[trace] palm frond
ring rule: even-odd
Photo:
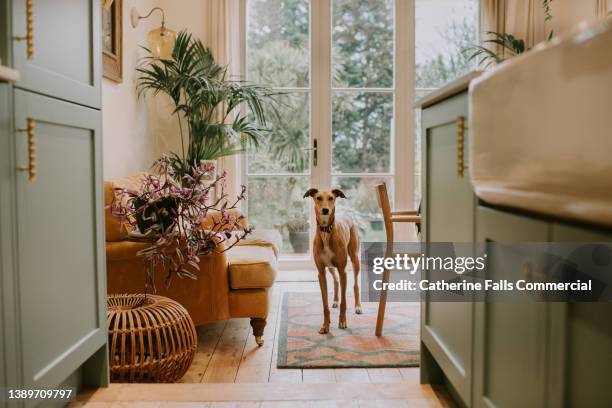
[[[275,92],[264,86],[228,79],[227,67],[216,62],[211,51],[189,33],[184,31],[178,32],[171,59],[155,59],[147,48],[142,47],[148,54],[141,62],[137,70],[140,76],[137,87],[139,97],[148,93],[168,95],[174,103],[174,112],[181,124],[182,117],[186,121],[189,134],[189,141],[186,153],[182,156],[175,154],[171,157],[171,162],[177,173],[187,173],[189,166],[198,166],[201,160],[213,159],[245,151],[247,147],[259,147],[259,141],[267,132],[268,114],[276,112]]]

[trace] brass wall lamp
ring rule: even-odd
[[[152,8],[146,15],[141,16],[134,6],[130,12],[130,20],[133,28],[137,27],[141,19],[147,19],[156,11],[162,12],[161,13],[162,18],[160,27],[149,31],[148,38],[149,47],[153,56],[158,59],[169,59],[171,58],[176,38],[176,32],[165,27],[165,14],[163,9],[159,7]]]

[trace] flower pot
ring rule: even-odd
[[[295,253],[304,253],[308,252],[309,246],[309,231],[301,231],[299,232],[289,232],[289,239]]]
[[[373,231],[382,231],[383,227],[383,221],[381,220],[370,220],[370,226]]]
[[[143,235],[154,225],[160,225],[159,234],[173,227],[174,221],[176,217],[177,207],[176,201],[172,197],[167,197],[153,203],[147,203],[141,199],[134,199],[134,205],[137,210],[143,207],[146,207],[141,211],[137,211],[135,216],[138,228]]]

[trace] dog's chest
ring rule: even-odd
[[[334,254],[332,250],[331,250],[329,237],[327,237],[323,239],[323,246],[322,250],[320,254],[320,258],[324,265],[328,267],[334,266],[333,264],[334,258]]]

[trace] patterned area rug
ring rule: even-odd
[[[354,312],[354,300],[348,299],[347,317],[349,329],[344,330],[338,329],[338,309],[331,309],[331,333],[323,335],[318,333],[322,320],[322,307],[319,293],[285,293],[282,304],[281,324],[279,333],[278,368],[324,368],[377,367],[411,367],[419,365],[419,331],[420,305],[416,303],[387,303],[383,336],[377,338],[374,334],[378,303],[362,303],[363,314],[357,316]]]

